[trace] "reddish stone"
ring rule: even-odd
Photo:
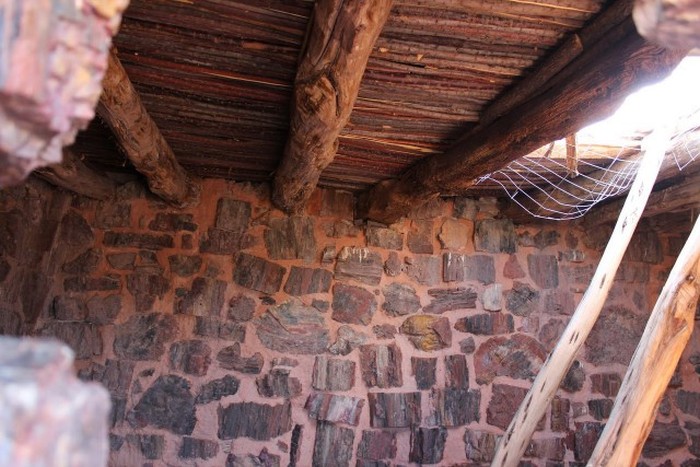
[[[375,325],[372,329],[374,334],[377,339],[393,339],[398,330],[396,327],[390,324],[382,324],[380,325]]]
[[[272,439],[292,430],[291,409],[290,401],[286,401],[282,404],[276,405],[268,405],[249,402],[235,403],[219,408],[218,413],[219,423],[218,438],[224,440],[246,437],[260,441]]]
[[[55,322],[47,322],[39,331],[37,335],[44,337],[53,337],[65,343],[74,351],[76,359],[92,359],[93,357],[102,355],[103,349],[103,345],[101,329],[95,325],[78,322]]]
[[[226,316],[231,320],[239,322],[243,322],[251,320],[255,312],[256,304],[253,298],[243,295],[234,295],[229,301]]]
[[[594,374],[590,376],[592,387],[592,391],[596,393],[601,393],[607,397],[615,397],[619,391],[622,381],[621,376],[617,373],[602,373],[600,374]]]
[[[264,363],[264,359],[261,353],[258,352],[254,353],[252,357],[242,357],[241,352],[240,343],[237,343],[224,348],[218,352],[216,359],[222,368],[237,371],[248,374],[259,374],[261,371]]]
[[[367,245],[392,250],[401,250],[403,247],[403,234],[392,229],[376,226],[367,226],[366,231]]]
[[[400,332],[408,336],[408,338],[415,347],[420,350],[427,351],[443,349],[451,346],[451,333],[449,320],[445,317],[440,317],[420,314],[422,315],[414,315],[406,319],[400,327]]]
[[[491,338],[478,347],[474,357],[477,384],[490,384],[496,376],[506,376],[518,379],[531,379],[536,375],[546,358],[546,352],[539,342],[533,338],[522,334],[515,334],[510,337],[500,336]]]
[[[143,248],[153,250],[157,250],[165,248],[174,248],[173,236],[166,234],[158,235],[107,231],[104,233],[103,244],[108,247],[123,248]]]
[[[297,296],[309,294],[329,292],[332,278],[332,273],[324,269],[305,268],[292,266],[289,277],[283,289],[287,294]]]
[[[651,430],[642,450],[642,455],[647,458],[657,458],[667,454],[673,450],[687,445],[686,435],[682,428],[676,423],[664,423],[656,421]]]
[[[139,273],[127,275],[127,288],[134,297],[137,311],[150,311],[157,297],[161,300],[170,288],[170,282],[163,276],[155,274]]]
[[[526,395],[529,389],[502,384],[494,384],[492,387],[492,394],[491,399],[487,408],[487,423],[493,426],[506,430]],[[540,431],[544,429],[545,416],[538,423],[536,430]]]
[[[675,397],[677,407],[683,412],[690,415],[700,418],[700,393],[683,390],[678,390]]]
[[[591,363],[595,365],[618,363],[625,365],[629,363],[643,332],[646,319],[630,309],[620,306],[609,306],[604,308],[585,343],[587,359]],[[614,346],[609,344],[615,342]]]
[[[266,312],[253,320],[258,338],[265,347],[283,353],[316,355],[324,352],[329,344],[329,332],[322,315],[314,308],[287,302],[276,306],[270,307]]]
[[[165,446],[165,441],[164,436],[160,435],[134,434],[127,434],[126,441],[131,445],[137,446],[146,459],[152,460],[156,460],[162,457]]]
[[[302,390],[301,383],[298,378],[290,377],[290,368],[272,368],[269,373],[257,378],[256,383],[259,394],[264,397],[275,397],[292,398],[301,394]]]
[[[417,388],[421,390],[429,389],[433,387],[436,381],[436,372],[437,358],[431,358],[411,357],[411,363],[412,373],[415,378]]]
[[[582,365],[577,359],[571,365],[560,385],[560,387],[567,392],[572,393],[580,391],[582,389],[585,382],[586,375]]]
[[[377,307],[377,302],[374,294],[361,287],[351,286],[341,283],[336,283],[333,288],[332,319],[344,323],[369,325]]]
[[[488,335],[507,334],[514,331],[514,321],[512,315],[505,313],[484,313],[470,316],[457,320],[454,327],[457,331],[469,333],[477,335]]]
[[[240,232],[223,230],[214,228],[209,228],[206,235],[201,236],[199,249],[200,253],[204,253],[220,255],[229,255],[234,254],[242,248],[242,241],[244,236]]]
[[[240,380],[230,375],[227,375],[222,378],[213,380],[206,383],[202,386],[199,393],[196,398],[195,403],[198,404],[206,404],[210,402],[220,400],[224,397],[236,394],[240,386]]]
[[[178,457],[182,459],[209,459],[214,457],[218,454],[219,448],[219,444],[216,442],[207,440],[188,437],[183,437],[182,443],[178,452]]]
[[[227,457],[225,467],[280,467],[280,456],[271,454],[268,452],[267,448],[263,448],[259,455],[248,454],[244,456],[237,456],[231,452]],[[289,465],[291,467],[295,467],[296,462],[292,456],[292,460]],[[295,428],[300,426],[295,424]]]
[[[271,259],[303,259],[307,261],[311,261],[315,259],[316,253],[316,244],[314,230],[314,224],[312,218],[299,216],[289,216],[289,217],[273,219],[269,221],[269,229],[264,230],[264,237],[266,248]]]
[[[342,467],[349,467],[353,452],[354,436],[354,430],[322,421],[317,423],[313,455],[312,467],[323,467],[327,466]]]
[[[220,319],[216,317],[202,316],[197,316],[196,318],[194,331],[195,335],[203,337],[212,337],[241,343],[245,340],[246,330],[245,324],[238,323]]]
[[[321,201],[320,216],[331,216],[335,218],[346,219],[352,220],[354,217],[355,196],[351,192],[335,189],[329,189],[327,188],[322,190],[321,195]]]
[[[599,421],[605,420],[609,417],[613,407],[613,399],[593,399],[588,401],[589,414],[595,419]]]
[[[567,325],[563,321],[555,319],[549,319],[549,321],[541,327],[538,336],[539,341],[543,344],[544,348],[550,351],[553,349]]]
[[[424,312],[427,313],[439,314],[448,311],[468,309],[472,309],[476,308],[476,304],[477,294],[473,289],[460,287],[461,288],[439,289],[429,289],[428,293],[432,298],[431,303],[424,308]]]
[[[514,253],[516,248],[516,237],[514,227],[512,221],[505,219],[485,219],[477,222],[474,235],[475,251],[484,251],[490,253]]]
[[[362,437],[357,450],[357,458],[363,460],[376,461],[384,459],[392,459],[396,458],[397,448],[396,434],[390,431],[370,430],[362,430]]]
[[[167,232],[171,232],[186,231],[193,232],[197,230],[197,225],[193,220],[193,216],[190,214],[176,213],[168,213],[158,212],[153,220],[149,223],[149,229],[154,231]]]
[[[442,224],[438,238],[443,249],[458,250],[466,248],[470,244],[473,237],[473,223],[462,221],[456,219],[448,218]]]
[[[67,292],[82,292],[105,291],[118,291],[121,287],[121,283],[118,276],[110,275],[109,276],[95,277],[78,276],[66,278],[64,281],[64,290]]]
[[[421,308],[420,300],[414,288],[408,285],[397,283],[393,283],[383,288],[384,302],[381,308],[390,316],[403,316],[417,312]]]
[[[409,230],[407,238],[407,245],[410,252],[418,254],[433,254],[433,241],[434,237],[432,220],[428,220],[424,221],[412,221],[410,230]]]
[[[336,341],[327,348],[329,352],[334,355],[347,355],[350,353],[356,348],[363,344],[367,341],[367,337],[365,334],[361,333],[346,325],[343,325],[338,328]]]
[[[576,307],[576,302],[572,293],[566,290],[558,289],[554,290],[543,291],[543,304],[541,309],[544,313],[558,315],[565,315],[569,316],[572,315]]]
[[[446,282],[452,282],[477,281],[483,284],[492,284],[495,280],[495,265],[493,257],[484,255],[461,255],[453,253],[443,253],[443,280]]]
[[[430,419],[430,424],[440,425],[448,427],[454,427],[466,425],[472,422],[478,422],[480,417],[480,408],[481,394],[479,390],[471,390],[464,388],[440,388],[432,390],[431,395],[433,410]]]
[[[323,391],[348,391],[354,387],[355,379],[355,362],[350,360],[337,359],[319,355],[315,359],[312,377],[312,388]]]
[[[98,249],[90,248],[71,261],[64,264],[62,270],[68,274],[76,274],[85,275],[95,272],[102,258],[102,251]]]
[[[51,304],[51,308],[50,311],[54,319],[64,321],[77,321],[84,320],[87,314],[87,310],[82,301],[76,297],[65,295],[60,295],[55,297]]]
[[[396,277],[401,273],[403,269],[402,264],[397,253],[393,251],[390,252],[387,260],[384,264],[384,271],[388,276],[392,277]]]
[[[131,204],[123,202],[119,203],[111,202],[100,202],[96,210],[95,221],[95,226],[100,229],[104,229],[124,227],[130,227],[131,209]]]
[[[96,295],[89,299],[86,304],[87,310],[87,315],[86,320],[91,323],[101,325],[112,324],[118,315],[122,307],[121,295],[115,295],[102,296]]]
[[[213,279],[198,277],[192,283],[192,287],[176,304],[174,312],[197,316],[219,316],[224,303],[224,296],[226,289],[226,282]]]
[[[357,426],[364,404],[364,399],[326,393],[311,393],[308,398],[305,405],[305,409],[309,412],[309,417],[313,419],[336,423],[343,423]]]
[[[623,261],[628,261],[641,262],[653,264],[660,264],[663,260],[663,250],[661,242],[656,232],[652,230],[636,230],[632,239],[629,244],[624,256]]]
[[[470,336],[460,341],[459,342],[460,351],[465,354],[473,354],[476,349],[476,345],[473,337]]]
[[[142,428],[148,425],[168,430],[176,434],[191,434],[197,421],[195,411],[194,398],[190,391],[190,383],[181,377],[173,375],[165,375],[159,377],[138,402],[129,416],[130,423],[135,427]]]
[[[504,266],[503,273],[504,277],[511,279],[520,279],[525,277],[526,275],[519,262],[515,254],[511,254],[506,262]]]
[[[170,268],[172,273],[181,277],[188,277],[193,275],[199,271],[202,263],[202,258],[198,256],[178,255],[172,255],[168,257]]]
[[[170,341],[177,336],[178,332],[177,324],[173,316],[152,313],[143,315],[132,315],[125,323],[115,326],[114,353],[119,357],[131,360],[159,360],[165,351],[165,343]]]
[[[416,282],[423,285],[433,286],[440,283],[442,275],[442,266],[439,257],[427,255],[423,255],[405,259],[406,264],[405,271],[408,276]]]
[[[217,203],[217,208],[215,222],[215,227],[222,230],[234,232],[240,235],[244,233],[248,226],[251,215],[251,207],[250,203],[229,198],[220,198]]]
[[[551,406],[550,423],[552,432],[567,432],[569,428],[570,408],[571,405],[570,400],[555,396],[552,401]]]
[[[586,462],[592,454],[598,439],[603,430],[604,425],[597,422],[585,422],[581,423],[576,423],[576,429],[574,433],[574,456],[577,461]]]
[[[473,461],[481,463],[490,463],[493,459],[498,441],[499,441],[500,437],[493,433],[467,429],[464,435],[466,458]]]
[[[233,276],[234,283],[247,288],[265,293],[275,293],[280,290],[281,285],[286,269],[279,265],[245,253],[238,253],[234,267]]]
[[[563,461],[566,453],[566,445],[565,438],[549,438],[547,439],[538,439],[530,442],[524,454],[527,457],[532,457],[538,459],[542,459],[558,461]]]
[[[370,285],[378,285],[381,279],[383,270],[383,262],[381,256],[377,253],[366,248],[350,247],[344,247],[340,252],[337,258],[334,275],[336,280],[345,280],[352,279]]]
[[[478,208],[476,200],[470,198],[462,197],[455,197],[454,200],[453,211],[453,215],[458,218],[465,219],[474,220],[476,216]]]
[[[469,388],[469,373],[465,355],[449,355],[445,357],[445,386],[452,388]]]
[[[400,387],[403,385],[401,366],[402,362],[402,357],[400,349],[394,342],[388,345],[376,344],[366,345],[360,346],[360,364],[362,377],[365,383],[369,387],[377,387],[381,388]]]
[[[173,343],[170,348],[169,355],[171,368],[187,374],[198,376],[203,376],[207,373],[211,360],[211,348],[204,341],[198,340],[188,340]]]
[[[419,425],[421,421],[421,392],[395,393],[391,393],[369,392],[368,399],[370,410],[370,423],[373,428],[402,428]]]
[[[443,427],[428,428],[420,427],[413,427],[411,431],[409,461],[421,464],[436,464],[442,461],[445,444],[447,437],[447,430]]]
[[[552,255],[530,254],[527,258],[529,275],[537,286],[543,289],[552,289],[557,287],[559,283],[558,270],[558,261],[556,256]]]
[[[528,284],[514,281],[512,289],[506,293],[506,309],[516,315],[525,317],[530,315],[538,306],[540,296],[539,292],[529,286]]]

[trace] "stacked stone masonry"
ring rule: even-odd
[[[179,212],[166,207],[133,182],[121,187],[115,200],[100,202],[68,196],[37,181],[0,193],[0,330],[5,334],[31,334],[61,338],[76,350],[79,377],[102,383],[112,395],[110,465],[257,466],[477,466],[489,464],[498,439],[565,326],[588,283],[606,242],[606,231],[587,232],[569,223],[517,226],[500,217],[493,199],[437,200],[396,225],[365,224],[352,220],[352,195],[319,189],[304,214],[288,217],[270,206],[267,187],[206,179],[198,205]],[[662,233],[643,225],[625,260],[601,318],[537,430],[521,465],[548,467],[584,465],[605,422],[645,322],[682,241],[682,234]],[[693,339],[661,404],[658,419],[645,446],[642,465],[699,466],[700,451],[700,341]]]

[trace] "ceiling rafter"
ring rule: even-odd
[[[283,156],[274,179],[273,202],[281,209],[290,213],[302,210],[317,185],[321,173],[334,159],[338,146],[338,136],[349,120],[372,48],[389,15],[392,0],[345,2],[341,0],[320,0],[315,5],[305,46],[302,52],[296,75],[289,134]]]

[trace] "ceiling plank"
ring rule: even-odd
[[[345,2],[341,0],[319,0],[315,5],[307,41],[302,53],[296,76],[289,134],[283,158],[276,172],[272,200],[277,207],[289,213],[301,211],[317,185],[321,172],[332,162],[338,147],[338,135],[348,122],[372,48],[389,15],[392,0]]]
[[[116,50],[112,49],[109,55],[108,69],[103,82],[103,91],[97,109],[99,115],[112,131],[120,148],[137,170],[146,177],[150,191],[174,206],[183,207],[190,204],[197,198],[198,189],[176,159],[174,153],[155,123],[148,113],[119,59]]]
[[[69,149],[63,149],[63,163],[52,165],[35,170],[34,174],[54,185],[58,187],[93,199],[104,200],[111,198],[114,194],[116,190],[116,184],[115,182],[85,165],[79,157]]]
[[[696,0],[636,0],[633,12],[634,21],[641,35],[649,40],[670,48],[687,48],[700,47],[700,3]]]
[[[569,75],[567,79],[552,78],[556,84],[547,92],[526,101],[509,113],[487,125],[476,128],[445,153],[423,159],[408,170],[399,179],[382,181],[361,197],[358,207],[361,217],[385,223],[393,223],[416,207],[446,192],[457,193],[473,185],[477,178],[499,169],[514,160],[535,150],[543,145],[577,131],[586,125],[612,113],[629,93],[645,84],[656,81],[667,75],[686,54],[685,50],[668,50],[647,42],[636,33],[632,20],[629,16],[624,22],[609,32],[616,38],[620,36],[620,28],[627,32],[622,38],[611,42],[607,34],[573,61],[563,72]]]

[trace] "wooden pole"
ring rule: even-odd
[[[93,199],[104,200],[110,198],[114,195],[116,188],[115,182],[85,165],[80,158],[68,149],[63,149],[63,162],[59,164],[49,166],[35,170],[34,174],[54,185],[67,190]]]
[[[545,362],[505,433],[500,440],[492,463],[493,467],[508,467],[517,465],[525,450],[539,421],[549,406],[559,386],[582,344],[589,334],[599,315],[612,284],[617,270],[647,201],[665,154],[669,139],[667,131],[656,131],[646,138],[643,143],[644,154],[639,170],[612,235],[589,286],[570,321],[556,346]]]
[[[616,398],[615,404],[588,465],[635,465],[654,422],[658,406],[690,337],[694,326],[694,317],[700,291],[700,221],[698,219],[676,262],[656,303]]]

